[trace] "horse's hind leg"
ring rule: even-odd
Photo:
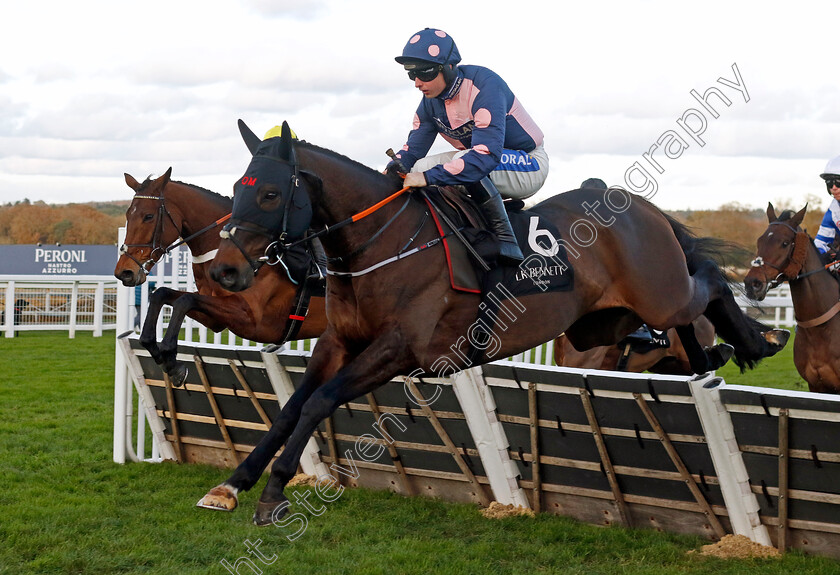
[[[682,325],[675,328],[682,343],[688,359],[691,370],[696,374],[700,374],[716,370],[723,366],[732,356],[734,351],[732,346],[727,344],[721,344],[707,348],[703,348],[696,337],[693,324]]]
[[[735,363],[743,370],[754,367],[759,360],[773,355],[785,347],[790,335],[787,330],[771,329],[745,314],[738,305],[730,289],[727,284],[725,293],[719,298],[710,302],[704,313],[714,326],[717,333],[721,338],[734,346],[735,350]]]

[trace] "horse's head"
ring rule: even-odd
[[[287,123],[283,123],[281,136],[260,141],[240,119],[240,131],[253,157],[242,178],[235,183],[232,217],[221,233],[222,240],[210,271],[211,278],[230,291],[240,291],[250,286],[256,273],[263,263],[276,264],[282,259],[285,246],[304,237],[312,219],[312,208],[309,197],[309,190],[312,185],[312,176],[299,170],[295,155],[293,136]]]
[[[768,290],[784,282],[796,278],[799,274],[805,261],[810,238],[800,227],[808,206],[795,213],[791,210],[785,210],[777,217],[773,206],[769,203],[767,208],[768,226],[764,233],[758,238],[756,256],[752,263],[752,267],[745,278],[745,286],[746,294],[749,298],[760,301],[764,299]]]
[[[180,226],[167,208],[164,191],[169,183],[172,170],[171,166],[163,175],[154,180],[148,179],[140,184],[131,175],[125,174],[125,183],[135,191],[135,195],[126,212],[126,234],[124,243],[120,248],[121,254],[113,274],[126,286],[135,286],[143,283],[150,270],[165,253],[166,248],[180,236]]]

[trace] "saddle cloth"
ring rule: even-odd
[[[574,272],[558,231],[553,224],[532,211],[522,209],[522,201],[507,201],[505,206],[519,245],[526,260],[517,266],[504,266],[502,273],[502,284],[514,297],[556,291],[568,291],[573,289]],[[444,220],[449,219],[491,268],[496,266],[495,258],[498,253],[497,241],[494,235],[486,229],[483,218],[475,205],[465,199],[465,195],[450,188],[429,188],[426,200],[443,241],[449,269],[451,286],[455,290],[480,294],[485,272]],[[443,211],[447,218],[440,217],[438,210]]]

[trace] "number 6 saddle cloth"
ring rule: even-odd
[[[517,266],[505,266],[502,270],[502,284],[514,297],[556,291],[568,291],[573,289],[574,273],[559,232],[553,224],[532,211],[523,210],[523,202],[516,200],[504,202],[511,224],[525,260]],[[447,220],[457,227],[460,233],[491,268],[496,266],[495,259],[498,253],[497,239],[487,228],[478,209],[465,194],[448,187],[426,187],[425,198],[442,239],[450,274],[451,287],[456,290],[480,294],[485,271],[449,226]]]

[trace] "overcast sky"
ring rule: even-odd
[[[454,37],[465,64],[482,64],[499,72],[544,132],[552,170],[540,197],[563,192],[592,176],[627,186],[655,179],[654,203],[666,209],[703,209],[734,201],[762,209],[768,201],[798,208],[813,194],[822,210],[829,201],[818,175],[829,158],[840,154],[837,2],[760,3],[754,2],[515,2],[507,1],[395,2],[308,0],[148,0],[141,2],[33,0],[3,3],[0,47],[0,204],[29,198],[54,203],[130,199],[123,172],[141,179],[173,167],[173,178],[228,194],[250,159],[238,135],[236,120],[241,117],[259,135],[286,119],[300,137],[379,169],[388,162],[383,150],[403,145],[420,95],[394,60],[411,34],[427,26],[444,29]],[[690,94],[706,94],[717,119]],[[715,86],[730,104],[707,90]],[[703,132],[695,140],[687,131]]]

